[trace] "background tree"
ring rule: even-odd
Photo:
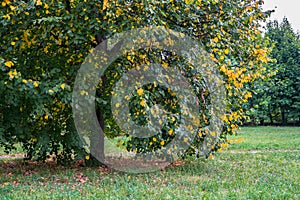
[[[256,113],[257,118],[268,120],[271,124],[278,122],[283,125],[287,125],[288,121],[292,122],[299,121],[300,110],[299,109],[299,86],[300,64],[300,57],[299,34],[295,33],[287,19],[288,18],[284,18],[281,24],[275,21],[268,23],[265,37],[270,39],[274,45],[270,57],[276,61],[265,66],[275,73],[270,77],[268,81],[258,84],[253,85],[253,89],[257,92],[256,93],[251,101],[253,105],[249,105],[252,109],[253,113]],[[257,104],[256,108],[252,107]]]

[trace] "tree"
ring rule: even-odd
[[[268,64],[267,68],[275,73],[269,78],[269,80],[261,84],[256,84],[255,86],[257,93],[254,98],[259,108],[256,112],[262,112],[257,115],[263,119],[268,119],[272,124],[276,121],[280,121],[282,125],[287,125],[288,120],[293,121],[299,120],[299,78],[300,73],[299,50],[299,35],[293,31],[291,25],[285,17],[280,25],[276,20],[267,24],[267,28],[265,37],[270,39],[274,46],[270,57],[275,60],[275,62]]]
[[[44,159],[51,154],[56,155],[59,160],[69,160],[74,155],[79,158],[87,154],[76,132],[72,116],[71,99],[73,85],[78,69],[93,48],[116,33],[121,32],[135,28],[149,26],[162,26],[182,33],[201,41],[222,75],[225,82],[228,97],[227,113],[224,117],[224,128],[217,144],[210,147],[212,153],[222,147],[222,143],[226,143],[226,135],[234,133],[244,116],[241,104],[249,99],[252,94],[243,86],[248,83],[262,78],[264,73],[263,64],[269,61],[267,55],[269,51],[266,43],[259,30],[260,26],[260,21],[264,21],[269,14],[262,12],[262,0],[222,0],[170,1],[166,2],[152,1],[81,1],[77,0],[53,1],[49,2],[40,0],[22,1],[4,0],[0,9],[1,23],[0,33],[1,37],[0,66],[1,72],[0,91],[1,95],[0,104],[0,143],[5,146],[7,150],[11,149],[16,142],[20,142],[27,153],[28,158]],[[119,134],[119,130],[112,118],[109,92],[118,79],[122,74],[122,67],[118,67],[120,63],[132,67],[140,61],[137,56],[146,54],[142,51],[137,53],[134,58],[139,61],[134,63],[132,54],[125,55],[114,63],[102,79],[98,89],[98,118],[107,136],[113,137]],[[158,134],[156,142],[151,138],[142,142],[133,138],[126,144],[129,150],[134,150],[137,145],[140,150],[152,151],[163,146],[163,141],[167,142],[173,138],[165,132]],[[158,61],[166,65],[181,61],[165,52],[154,50],[146,55],[144,62]],[[172,96],[171,92],[166,94],[165,88],[150,86],[147,90],[149,94]],[[197,149],[206,137],[205,133],[200,131],[193,145]],[[205,85],[197,85],[199,98],[209,98],[209,91],[205,94]],[[139,108],[133,103],[143,101],[136,96],[133,100],[132,112],[136,112]],[[191,69],[186,75],[191,78],[195,75]],[[209,105],[209,101],[203,101],[204,111]],[[168,125],[168,130],[172,130],[172,125]],[[145,116],[139,116],[142,122]],[[186,69],[183,61],[182,69]],[[193,149],[189,153],[196,153]]]

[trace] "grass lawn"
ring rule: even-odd
[[[71,167],[67,168],[56,166],[52,164],[34,163],[25,164],[11,159],[0,159],[0,199],[120,199],[296,199],[300,199],[300,127],[287,127],[283,128],[273,127],[246,127],[241,129],[240,134],[232,139],[243,142],[231,146],[226,150],[217,154],[214,159],[207,160],[190,158],[185,163],[175,167],[171,167],[164,170],[146,174],[128,174],[96,168]]]

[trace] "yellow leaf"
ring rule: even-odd
[[[50,93],[50,94],[55,92],[51,89],[47,91]]]
[[[218,37],[216,37],[212,40],[216,43],[218,43],[219,40]]]
[[[38,87],[39,83],[38,85],[38,82],[34,81],[36,82],[33,83],[34,87]]]
[[[143,89],[141,88],[137,90],[138,95],[140,95],[140,97],[143,93]]]
[[[16,43],[15,42],[11,42],[11,44],[13,47]]]
[[[227,49],[223,52],[227,55],[229,54],[229,49]]]
[[[31,138],[30,141],[33,142],[37,142],[37,138]]]
[[[169,64],[167,62],[163,62],[162,65],[164,68],[167,68]]]
[[[62,83],[60,87],[64,90],[65,86],[65,83],[63,83],[63,85]]]
[[[47,116],[46,114],[44,117],[45,120],[48,120],[49,118],[48,114]]]
[[[6,63],[5,61],[5,66],[9,67],[9,68],[15,65],[14,64],[12,61],[7,61]]]
[[[197,0],[197,2],[196,2],[198,6],[201,4],[202,4],[202,0]]]
[[[39,0],[37,0],[36,3],[37,7],[38,6],[42,5],[42,2]]]
[[[185,137],[183,141],[186,143],[187,143],[189,139],[186,137]]]
[[[9,14],[7,14],[2,17],[5,19],[6,19],[10,20],[11,18]]]
[[[150,68],[148,66],[144,66],[144,71],[146,71]]]
[[[248,6],[247,9],[248,10],[251,12],[252,12],[253,8],[250,6]]]
[[[145,107],[146,102],[145,102],[144,98],[140,103],[141,106]]]
[[[245,98],[248,99],[252,97],[252,93],[251,92],[247,92],[249,93],[246,93]]]
[[[23,79],[22,81],[25,85],[27,82],[27,80]]]
[[[191,4],[195,1],[193,0],[185,0],[185,3],[187,4]]]
[[[103,10],[105,10],[106,9],[108,4],[108,0],[104,0],[103,3]]]
[[[222,65],[220,69],[221,71],[225,73],[227,71],[226,66],[227,65]]]
[[[10,8],[13,12],[17,7],[16,6],[12,6],[11,4]]]
[[[214,158],[215,157],[211,154],[210,153],[209,159],[212,159],[213,161]]]
[[[221,146],[223,148],[225,148],[229,146],[227,143],[222,143]]]
[[[79,93],[82,95],[89,95],[87,94],[89,93],[84,90],[83,90]]]
[[[251,24],[253,20],[253,16],[252,17],[251,15],[249,20]]]
[[[8,74],[11,80],[12,79],[14,78],[13,72],[11,70]]]

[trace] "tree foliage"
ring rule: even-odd
[[[0,56],[1,83],[0,91],[1,95],[0,104],[0,142],[8,151],[19,141],[27,153],[28,158],[44,159],[53,153],[57,158],[69,160],[73,156],[80,158],[86,153],[77,134],[72,117],[71,98],[74,81],[78,69],[92,49],[106,39],[117,33],[136,28],[148,26],[162,26],[182,33],[199,40],[210,54],[224,80],[227,92],[228,104],[226,108],[227,113],[224,117],[224,127],[219,143],[211,148],[212,152],[221,148],[226,144],[226,134],[233,134],[244,117],[244,111],[241,105],[251,97],[251,92],[243,86],[249,83],[264,78],[265,69],[263,65],[268,62],[268,41],[263,38],[260,29],[260,22],[265,20],[269,13],[262,13],[262,0],[224,0],[146,1],[142,0],[134,1],[92,1],[69,0],[63,1],[44,1],[40,0],[20,1],[4,0],[1,5],[0,12],[1,39]],[[111,96],[110,90],[127,67],[133,68],[144,58],[143,62],[159,62],[163,65],[171,67],[173,60],[172,55],[164,58],[155,49],[145,56],[143,51],[125,55],[115,62],[99,85],[97,100],[105,132],[110,138],[120,134],[111,117],[111,108],[108,103]],[[161,147],[172,138],[172,127],[175,123],[170,123],[163,133],[142,142],[133,138],[126,144],[129,151],[137,149],[151,151]],[[169,98],[172,93],[166,93],[165,88],[152,86],[141,88],[150,97],[162,95]],[[132,112],[143,121],[143,105],[137,91],[132,107]],[[194,144],[195,148],[199,147],[206,134],[200,130]],[[200,97],[210,95],[199,92]],[[161,102],[167,106],[173,102]],[[175,113],[181,111],[174,106]],[[201,104],[206,108],[208,101]],[[196,153],[192,149],[189,153]],[[196,87],[202,89],[203,85]],[[155,101],[161,101],[157,97]]]
[[[274,73],[269,79],[269,80],[262,83],[253,85],[253,89],[257,91],[250,103],[253,105],[249,105],[252,109],[252,119],[254,116],[262,122],[267,121],[271,123],[280,123],[287,126],[288,121],[295,122],[299,121],[299,116],[300,112],[299,107],[299,91],[300,55],[299,34],[295,33],[287,19],[285,17],[281,23],[275,21],[268,23],[265,37],[270,39],[272,41],[273,49],[269,57],[275,61],[265,66]],[[254,108],[255,104],[257,108]]]

